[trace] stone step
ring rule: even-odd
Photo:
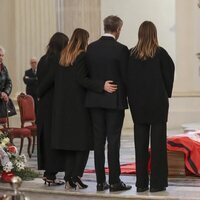
[[[140,194],[136,193],[134,185],[132,184],[133,188],[131,190],[123,192],[116,192],[110,193],[109,191],[101,192],[96,192],[96,182],[89,180],[84,180],[84,182],[90,186],[87,189],[81,190],[80,189],[76,190],[68,190],[64,188],[64,186],[54,186],[49,187],[44,184],[41,179],[38,178],[33,181],[24,181],[20,190],[20,191],[25,193],[26,196],[30,197],[30,200],[36,200],[40,199],[45,200],[56,200],[54,199],[63,200],[81,200],[79,199],[87,200],[117,200],[121,199],[132,200],[136,199],[139,200],[165,200],[195,200],[200,199],[200,193],[199,180],[194,180],[191,184],[185,179],[179,179],[181,178],[176,179],[177,184],[173,185],[172,181],[166,192],[151,193],[149,192],[140,193]],[[11,189],[9,184],[0,183],[0,189],[1,193],[8,193]],[[187,187],[185,183],[189,183]]]

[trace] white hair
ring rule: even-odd
[[[32,60],[36,60],[37,62],[37,57],[33,56],[32,58],[31,56],[30,62]]]
[[[0,51],[4,52],[2,53],[5,54],[5,50],[1,45],[0,47]]]

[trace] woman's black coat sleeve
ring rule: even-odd
[[[39,61],[38,66],[37,74],[38,80],[38,84],[37,95],[39,98],[43,96],[48,90],[49,88],[53,87],[55,78],[56,68],[58,64],[58,60],[56,59],[49,59],[47,65],[47,66],[49,69],[47,73],[44,77],[41,77],[40,72],[40,67],[41,69],[42,67],[42,62],[40,63]],[[41,64],[41,67],[40,66]]]
[[[171,58],[167,52],[167,51],[162,48],[161,51],[160,55],[161,67],[161,71],[163,78],[166,90],[169,98],[172,96],[172,92],[174,79],[174,74],[175,68],[173,60]]]
[[[87,77],[88,73],[88,71],[86,65],[86,58],[85,53],[81,53],[77,58],[74,64],[75,66],[77,76],[77,80],[79,83],[79,84],[88,89],[99,93],[103,92],[104,88],[105,81],[99,80],[92,80]]]

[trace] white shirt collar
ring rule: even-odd
[[[103,36],[109,37],[113,37],[115,40],[115,36],[109,33],[104,33]]]

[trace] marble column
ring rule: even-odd
[[[192,95],[196,96],[200,96],[200,68],[196,54],[200,51],[199,35],[200,35],[199,21],[200,17],[200,10],[197,5],[198,1],[194,0],[176,0],[176,71],[175,90],[177,95],[181,94],[188,96]]]
[[[13,81],[13,90],[12,95],[15,99],[20,92],[24,91],[25,87],[23,80],[24,71],[29,68],[29,61],[32,56],[35,56],[39,59],[44,53],[49,40],[52,34],[56,32],[56,19],[55,0],[1,0],[0,14],[0,18],[5,20],[0,20],[0,25],[1,29],[0,33],[1,43],[0,45],[4,46],[7,51],[6,54],[5,64],[7,65],[9,72]]]

